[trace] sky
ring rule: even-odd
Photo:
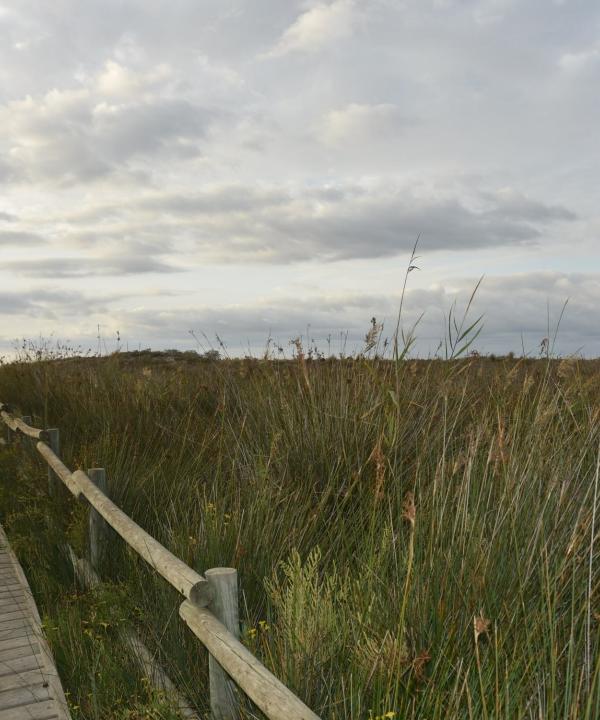
[[[417,268],[408,274],[400,324],[407,329],[419,318],[414,352],[426,356],[436,353],[451,308],[461,318],[471,293],[483,276],[468,317],[484,317],[475,346],[479,352],[538,354],[542,338],[549,336],[558,355],[600,356],[600,3],[596,0],[135,0],[0,1],[0,355],[10,356],[19,338],[46,339],[106,352],[144,347],[204,350],[222,341],[230,354],[261,354],[269,338],[289,356],[296,336],[333,352],[359,349],[373,317],[393,334],[411,250],[419,237]]]

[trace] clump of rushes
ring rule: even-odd
[[[0,398],[41,424],[60,428],[63,460],[71,467],[106,467],[111,496],[132,518],[198,571],[217,566],[235,566],[240,574],[242,640],[324,720],[433,720],[594,719],[600,716],[600,574],[597,534],[600,361],[471,357],[433,361],[408,360],[404,351],[413,336],[400,325],[390,361],[380,358],[377,322],[371,325],[369,353],[329,361],[298,346],[291,360],[207,360],[142,352],[105,357],[46,359],[34,353],[30,362],[4,364],[0,369]],[[66,538],[81,556],[86,552],[87,509],[71,500],[48,499],[45,466],[22,445],[0,446],[0,516],[31,580],[70,699],[74,720],[146,717],[175,718],[177,713],[147,687],[118,640],[120,623],[132,623],[202,715],[208,713],[206,653],[177,618],[178,597],[114,537],[103,574],[107,584],[95,594],[78,590],[61,547]],[[470,323],[450,320],[448,358],[463,348]]]

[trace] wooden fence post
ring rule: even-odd
[[[90,506],[89,513],[89,537],[90,561],[94,569],[99,573],[102,560],[105,556],[108,539],[108,534],[109,528],[105,520],[94,508]],[[108,495],[108,491],[105,468],[92,468],[87,470],[88,478],[106,495]]]
[[[214,598],[208,608],[226,627],[239,640],[239,622],[237,572],[234,568],[214,568],[207,570],[204,574],[214,593]],[[209,654],[209,677],[211,710],[215,720],[236,720],[240,715],[238,693],[234,683],[213,657]]]
[[[50,497],[58,496],[61,482],[55,475],[52,469],[48,466],[48,488]],[[58,455],[60,451],[60,447],[59,430],[56,428],[47,429],[48,437],[48,444],[53,452]]]

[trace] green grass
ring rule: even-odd
[[[106,467],[111,497],[151,534],[198,571],[231,564],[241,575],[243,640],[269,668],[323,718],[401,718],[568,719],[600,717],[599,639],[600,597],[596,519],[600,433],[600,362],[591,361],[512,360],[388,361],[375,360],[289,361],[154,362],[120,357],[11,364],[0,368],[0,397],[45,426],[61,428],[61,455],[70,468]],[[116,540],[101,575],[108,583],[94,593],[79,592],[59,545],[66,540],[85,554],[86,508],[71,498],[48,499],[45,467],[23,444],[0,451],[0,513],[7,531],[29,575],[77,718],[175,718],[175,711],[144,682],[117,640],[119,624],[131,621],[203,714],[208,711],[206,652],[177,619],[179,597]]]

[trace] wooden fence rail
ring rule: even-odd
[[[13,433],[37,440],[36,449],[49,466],[49,490],[52,495],[55,474],[76,498],[84,497],[90,505],[90,530],[96,544],[94,555],[98,556],[104,522],[114,530],[159,574],[185,598],[179,609],[179,615],[210,652],[209,670],[212,713],[216,720],[236,720],[240,715],[240,704],[233,683],[247,695],[269,720],[320,720],[317,716],[267,669],[238,639],[239,633],[237,586],[237,572],[230,568],[217,568],[206,571],[207,578],[196,572],[163,546],[122,511],[104,492],[103,473],[99,468],[90,471],[92,478],[81,470],[72,472],[58,456],[59,441],[58,430],[32,428],[30,418],[16,418],[7,405],[0,403],[0,417],[7,427],[9,436]]]

